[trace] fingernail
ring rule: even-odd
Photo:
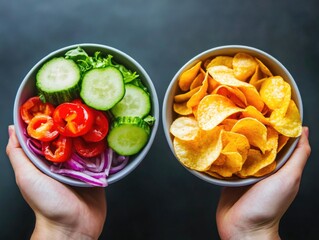
[[[307,127],[305,127],[304,130],[307,137],[308,139],[309,135],[309,128]]]
[[[8,132],[10,138],[11,136],[12,135],[14,131],[14,127],[11,125],[9,126],[8,127]]]

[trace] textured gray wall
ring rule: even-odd
[[[283,219],[280,228],[281,236],[285,239],[314,239],[319,235],[315,227],[319,222],[319,186],[317,182],[319,168],[318,155],[319,79],[319,23],[318,16],[319,2],[315,0],[295,1],[285,1],[271,0],[266,1],[196,0],[113,0],[97,1],[74,0],[62,1],[19,0],[11,1],[0,0],[0,105],[1,109],[0,126],[1,137],[0,152],[0,239],[26,239],[30,236],[34,222],[34,215],[22,198],[15,183],[13,172],[5,152],[7,141],[7,125],[12,123],[12,112],[14,97],[20,82],[34,64],[51,51],[71,44],[89,42],[110,45],[127,53],[138,61],[146,70],[151,77],[157,90],[160,104],[163,100],[165,89],[176,72],[188,59],[209,48],[229,44],[243,44],[259,48],[271,54],[284,64],[294,77],[300,89],[304,106],[304,124],[310,126],[310,139],[312,146],[312,155],[306,167],[299,194]],[[220,188],[208,184],[189,174],[174,158],[168,147],[160,124],[157,136],[150,152],[142,163],[135,171],[124,179],[106,189],[108,204],[108,217],[101,239],[218,239],[215,223],[215,209],[217,204]]]

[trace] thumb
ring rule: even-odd
[[[8,127],[9,136],[9,140],[6,148],[6,152],[10,160],[12,166],[15,173],[16,177],[20,175],[20,174],[33,172],[39,172],[39,171],[29,160],[25,154],[19,143],[18,139],[16,135],[15,130],[13,124]]]

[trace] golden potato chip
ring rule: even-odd
[[[194,106],[198,105],[199,103],[207,93],[208,83],[207,76],[208,78],[208,74],[207,72],[204,80],[198,91],[192,96],[191,97],[187,102],[187,106],[188,108],[192,108]]]
[[[232,127],[236,124],[238,120],[236,119],[227,118],[225,119],[221,122],[219,126],[220,126],[226,131],[231,131]]]
[[[259,65],[257,65],[256,68],[255,72],[251,78],[250,77],[249,84],[250,84],[254,86],[257,90],[259,90],[261,85],[264,81],[267,78],[264,78],[265,74],[263,74],[263,73],[260,69]]]
[[[257,176],[261,174],[260,172],[262,172],[270,169],[264,169],[275,161],[277,153],[278,141],[278,134],[274,129],[270,128],[268,128],[267,137],[267,146],[270,147],[264,154],[259,151],[260,150],[253,149],[249,149],[248,155],[246,160],[243,166],[241,171],[237,174],[241,177],[256,176]]]
[[[233,68],[233,57],[227,56],[218,56],[214,58],[210,61],[210,62],[206,67],[206,69],[210,67],[215,66],[223,65],[228,67],[229,68]]]
[[[208,88],[207,90],[208,94],[211,94],[220,84],[214,79],[209,75],[207,76],[208,80]]]
[[[269,174],[274,171],[277,165],[277,163],[278,162],[274,161],[272,163],[259,170],[251,176],[258,177],[262,177],[268,174]]]
[[[253,86],[248,83],[241,81],[235,77],[234,72],[234,70],[225,66],[221,65],[219,66],[214,66],[207,69],[207,70],[214,80],[218,82],[219,84],[224,85],[236,87],[249,87],[251,88]]]
[[[189,90],[191,84],[197,75],[199,70],[200,70],[201,64],[203,62],[199,61],[194,66],[189,69],[185,71],[180,75],[179,82],[179,86],[182,91],[186,91]]]
[[[265,105],[263,101],[255,87],[254,87],[250,85],[250,87],[240,87],[238,88],[242,91],[246,98],[248,106],[249,105],[251,105],[255,107],[258,111],[262,111]]]
[[[178,103],[174,103],[173,106],[174,111],[180,115],[183,115],[184,116],[192,114],[192,108],[188,108],[187,106],[187,102],[185,101],[186,102]]]
[[[226,179],[218,174],[219,173],[211,172],[210,170],[206,170],[208,171],[205,171],[205,173],[215,178],[220,179]]]
[[[274,76],[273,75],[269,69],[264,65],[264,63],[257,58],[254,59],[257,61],[258,65],[260,68],[260,69],[266,76],[270,77]]]
[[[198,87],[193,89],[185,93],[179,94],[174,96],[174,101],[177,103],[188,101],[200,88],[200,86]]]
[[[247,104],[245,95],[244,95],[242,91],[235,87],[231,87],[226,85],[220,85],[212,92],[216,94],[222,95],[228,98],[234,103],[238,106],[242,108],[245,108]]]
[[[243,159],[241,155],[237,152],[226,152],[220,154],[219,158],[224,158],[224,164],[220,165],[216,165],[213,163],[208,171],[209,172],[215,172],[224,177],[230,177],[235,173],[241,170],[241,169],[243,165]]]
[[[194,117],[180,117],[176,119],[175,119],[172,124],[170,128],[170,131],[172,135],[182,140],[187,141],[194,140],[197,136],[199,132],[199,128],[198,123],[195,119]]]
[[[248,117],[238,120],[238,121],[233,127],[231,131],[234,132],[242,134],[246,136],[248,140],[251,145],[257,147],[264,153],[267,149],[267,129],[264,124],[263,124],[259,121],[253,118]]]
[[[262,99],[269,108],[269,109],[273,110],[281,107],[285,99],[290,100],[291,96],[291,88],[289,84],[283,80],[283,78],[279,76],[273,76],[275,77],[270,77],[266,79],[265,80],[262,84],[260,88],[260,95]]]
[[[200,102],[198,106],[197,115],[197,119],[199,123],[200,128],[204,130],[210,130],[214,128],[229,116],[237,112],[243,111],[244,110],[240,108],[235,105],[232,101],[225,97],[220,95],[215,94],[211,94],[204,97]]]
[[[248,140],[246,136],[238,133],[227,131],[222,131],[222,140],[223,146],[222,153],[231,152],[239,152],[243,157],[244,162],[247,156],[248,150],[250,147],[249,141]]]
[[[249,117],[257,119],[257,120],[266,125],[267,125],[271,124],[269,123],[269,119],[267,118],[259,111],[254,107],[252,106],[247,106],[243,112],[242,113],[243,117]]]
[[[290,138],[281,134],[280,133],[278,140],[278,142],[277,153],[281,151],[286,144]]]
[[[206,131],[201,130],[197,138],[193,141],[185,141],[178,138],[174,138],[173,143],[175,153],[179,161],[185,166],[191,169],[199,171],[205,171],[209,169],[211,165],[219,156],[222,149],[221,132],[220,128],[217,127],[212,130]]]
[[[270,122],[273,127],[280,133],[285,136],[290,137],[297,137],[301,135],[302,129],[302,124],[300,114],[298,109],[294,101],[290,100],[288,108],[284,117],[281,113],[279,108],[278,111],[274,110],[270,116]]]
[[[242,81],[246,81],[248,78],[254,74],[257,64],[255,58],[248,54],[244,53],[238,53],[234,56],[233,60],[233,64],[234,74],[236,78]]]
[[[205,76],[205,72],[202,71],[202,68],[201,70],[196,77],[193,82],[192,82],[190,86],[190,90],[191,90],[202,85],[203,80],[204,82]]]
[[[254,149],[250,149],[246,160],[242,168],[237,174],[239,176],[244,178],[245,177],[253,176],[255,175],[259,175],[258,172],[271,164],[275,161],[276,155],[273,151],[268,151],[264,154],[263,154],[258,150]]]

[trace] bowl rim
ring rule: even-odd
[[[220,186],[229,187],[239,187],[244,186],[251,185],[260,181],[271,175],[280,169],[286,162],[289,158],[296,147],[300,137],[290,139],[292,143],[286,153],[278,164],[273,172],[262,177],[253,177],[240,179],[240,178],[232,180],[230,179],[218,179],[201,172],[194,170],[188,168],[181,163],[178,159],[174,151],[172,143],[172,138],[170,133],[168,124],[167,119],[167,106],[169,99],[171,96],[171,92],[176,84],[177,80],[179,76],[184,70],[188,68],[200,59],[204,59],[210,57],[220,55],[219,52],[223,52],[229,50],[233,52],[253,52],[252,56],[253,55],[263,56],[265,58],[269,60],[279,67],[285,74],[289,79],[289,83],[296,99],[298,108],[300,113],[301,121],[303,123],[303,105],[301,96],[297,84],[292,76],[285,66],[274,57],[268,53],[260,49],[253,47],[245,45],[224,45],[211,48],[199,53],[186,62],[176,73],[171,80],[169,85],[165,93],[163,102],[162,111],[162,121],[164,133],[166,139],[170,149],[173,155],[178,162],[182,166],[189,172],[199,178],[209,183]]]
[[[62,56],[64,52],[77,47],[82,47],[83,49],[90,48],[94,48],[104,53],[112,52],[113,57],[119,56],[127,61],[134,66],[135,69],[147,84],[151,97],[153,115],[156,120],[153,126],[147,143],[142,150],[138,154],[134,156],[134,161],[132,161],[122,170],[110,176],[107,180],[108,185],[112,184],[122,179],[134,170],[144,159],[150,150],[155,138],[158,128],[160,119],[159,115],[160,108],[157,93],[154,85],[150,77],[143,67],[134,59],[126,53],[116,48],[107,45],[95,43],[77,43],[57,49],[49,53],[42,58],[30,69],[21,82],[15,97],[13,112],[13,119],[16,130],[17,137],[22,148],[33,164],[45,174],[61,182],[72,186],[83,187],[94,187],[79,180],[68,177],[51,172],[43,161],[30,151],[26,144],[22,131],[18,130],[20,118],[19,111],[20,106],[19,101],[21,95],[30,78],[36,69],[37,69],[48,60],[54,57]],[[114,56],[114,53],[118,55]]]

